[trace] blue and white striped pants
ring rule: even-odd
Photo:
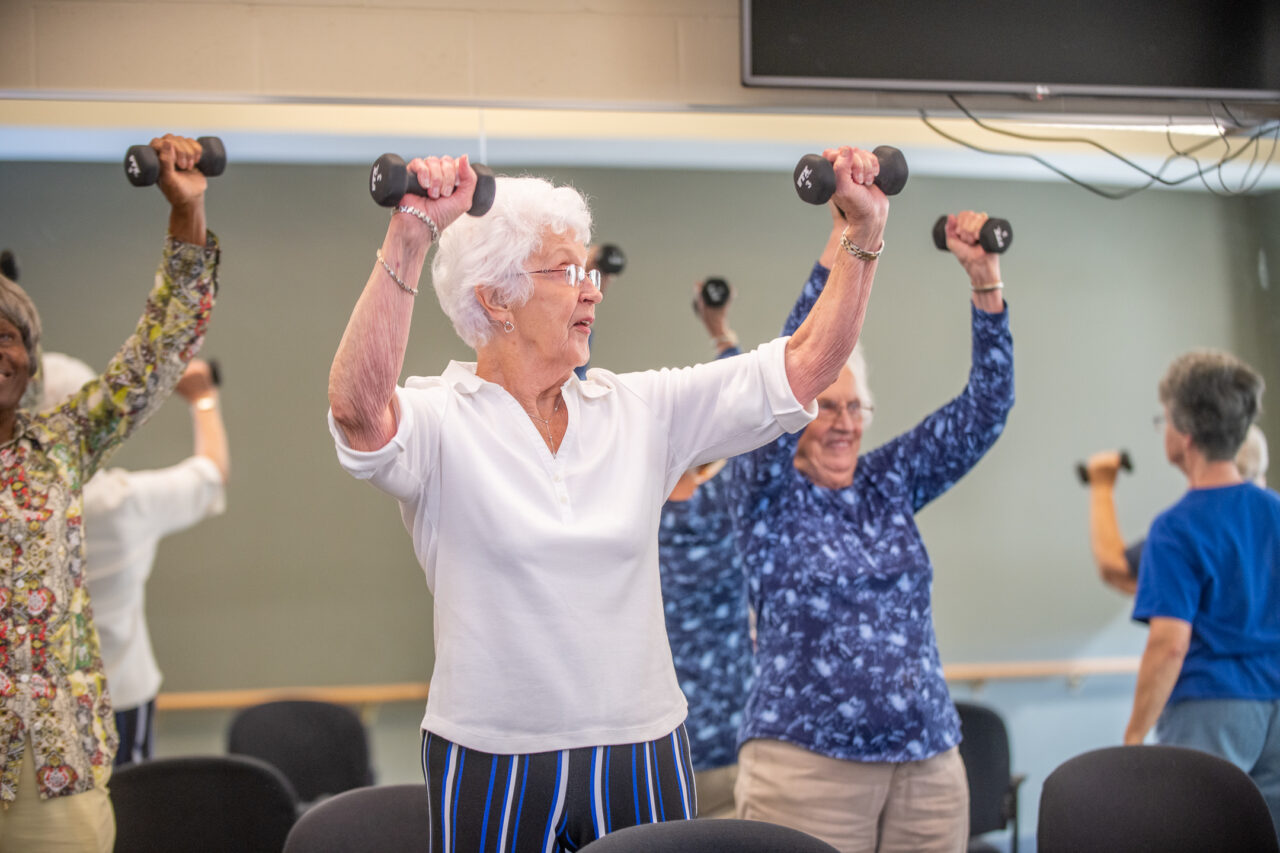
[[[462,747],[429,732],[423,732],[421,756],[431,819],[431,853],[559,853],[576,850],[608,832],[638,824],[695,817],[697,808],[687,734],[683,725],[669,735],[649,742],[513,755],[495,755]]]

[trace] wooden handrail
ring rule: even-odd
[[[302,699],[346,705],[365,706],[411,701],[425,701],[430,687],[426,681],[369,685],[309,686],[161,693],[157,698],[157,709],[163,711],[182,711],[239,709],[267,702],[288,699]],[[950,664],[943,667],[946,680],[954,682],[983,682],[995,680],[1019,680],[1064,677],[1072,680],[1095,675],[1133,674],[1137,672],[1139,659],[1135,657],[1107,657],[1067,660],[1019,661]]]
[[[345,705],[375,705],[407,701],[423,701],[427,698],[429,686],[426,682],[388,684],[266,688],[162,693],[157,698],[157,710],[176,711],[239,709],[267,702],[291,699],[322,701]]]
[[[944,674],[947,680],[960,682],[1064,677],[1072,679],[1093,675],[1107,675],[1137,673],[1139,657],[1108,657],[1067,660],[1029,661],[1016,661],[981,663],[964,663],[944,665]]]

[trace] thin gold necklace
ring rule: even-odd
[[[548,445],[554,452],[554,440],[552,436],[550,423],[559,410],[561,397],[557,395],[551,418],[544,419],[538,415],[531,412],[527,412],[531,418],[541,422],[546,429]]]

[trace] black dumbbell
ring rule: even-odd
[[[1000,254],[1006,251],[1011,244],[1013,236],[1010,221],[999,218],[988,218],[980,230],[978,243],[987,253]],[[947,251],[946,232],[947,215],[942,215],[935,223],[932,234],[935,246],[940,250]]]
[[[793,173],[796,191],[802,200],[815,205],[825,204],[834,194],[836,186],[834,168],[831,162],[817,154],[808,154],[800,159]],[[908,177],[908,167],[903,153],[894,147],[882,145],[872,151],[880,163],[880,170],[873,183],[887,195],[897,195],[905,187]]]
[[[726,279],[719,277],[709,277],[703,281],[700,291],[702,305],[709,308],[720,308],[727,304],[730,298],[731,292],[730,286]],[[694,299],[693,308],[695,314],[699,313],[699,301]]]
[[[159,179],[159,155],[150,145],[134,145],[129,148],[124,159],[125,174],[132,185],[139,187],[154,185]],[[201,146],[201,155],[195,168],[207,177],[216,177],[224,172],[226,165],[226,153],[221,138],[204,135],[196,140]]]
[[[16,283],[19,276],[19,268],[16,257],[12,251],[5,249],[0,254],[0,273]]]
[[[1120,467],[1128,472],[1132,473],[1133,469],[1131,459],[1127,451],[1121,451],[1120,456]],[[1084,463],[1078,463],[1076,467],[1077,474],[1082,484],[1088,485],[1089,481],[1088,469]]]
[[[621,274],[625,268],[627,258],[620,247],[614,244],[603,244],[598,248],[594,263],[595,268],[603,274]]]
[[[378,158],[370,169],[370,194],[376,204],[385,207],[394,207],[405,194],[427,196],[427,192],[418,182],[416,175],[408,171],[404,159],[393,153],[387,153]],[[477,177],[472,204],[467,213],[473,216],[483,216],[493,205],[496,185],[493,171],[483,164],[471,163]]]

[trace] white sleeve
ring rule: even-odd
[[[225,487],[218,467],[206,457],[193,456],[176,465],[161,469],[128,472],[124,475],[127,486],[123,501],[137,518],[146,518],[156,536],[164,536],[191,527],[203,519],[220,514],[225,510]]]
[[[372,451],[360,451],[352,448],[333,417],[332,409],[328,414],[329,429],[334,439],[340,466],[357,479],[369,480],[371,484],[402,502],[412,502],[418,497],[438,460],[435,450],[439,433],[440,414],[428,393],[396,387],[394,399],[398,420],[396,433],[383,447]]]
[[[816,404],[806,409],[796,399],[786,375],[785,350],[789,338],[778,338],[742,355],[677,370],[654,371],[620,376],[618,381],[649,401],[656,417],[667,420],[669,438],[668,463],[670,472],[682,472],[692,465],[746,453],[788,432],[797,432],[816,417]]]

